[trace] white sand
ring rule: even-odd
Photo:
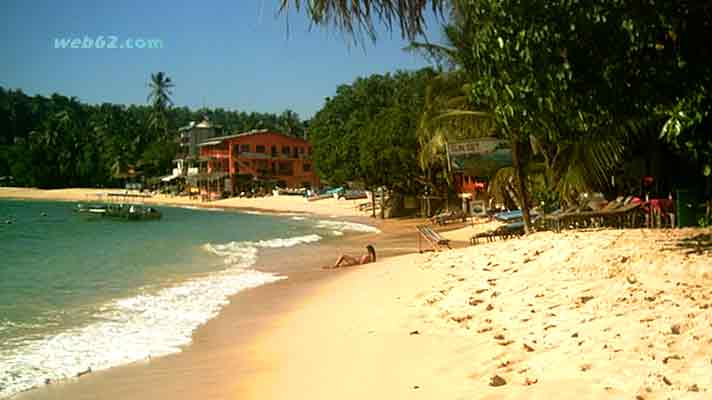
[[[307,398],[312,399],[416,399],[515,399],[528,398],[625,399],[710,398],[712,387],[712,230],[605,230],[585,232],[539,233],[525,239],[515,239],[444,252],[404,256],[353,269],[324,287],[297,310],[278,322],[270,334],[262,335],[251,351],[262,372],[242,384],[253,399]],[[705,233],[706,249],[685,248],[683,239]],[[495,375],[503,379],[504,386],[490,386]]]

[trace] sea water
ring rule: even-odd
[[[157,221],[126,221],[74,213],[72,203],[0,200],[0,399],[48,382],[123,364],[177,352],[190,343],[193,331],[218,313],[232,295],[242,290],[288,278],[282,274],[262,272],[254,268],[262,250],[314,245],[318,242],[341,236],[346,232],[377,232],[377,228],[342,221],[304,217],[166,207],[160,208],[164,218]]]

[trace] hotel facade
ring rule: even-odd
[[[319,179],[315,172],[312,157],[312,146],[305,140],[269,130],[255,130],[247,132],[224,136],[208,138],[198,144],[199,152],[199,158],[205,163],[204,172],[212,176],[222,176],[222,192],[236,193],[239,189],[239,182],[247,180],[270,182],[282,187],[294,188],[307,187],[315,188],[319,186]]]

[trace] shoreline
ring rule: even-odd
[[[357,209],[357,205],[365,201],[365,199],[353,200],[346,200],[326,199],[310,202],[299,196],[271,196],[256,198],[230,198],[206,202],[182,196],[177,197],[162,195],[156,195],[143,201],[143,203],[152,205],[181,207],[186,206],[211,209],[219,208],[276,213],[310,214],[321,216],[348,217],[370,217],[367,213],[362,212]],[[99,194],[111,192],[123,192],[123,189],[104,188],[100,189],[81,188],[47,189],[7,187],[0,187],[0,199],[63,201],[71,201],[88,202],[95,201]]]
[[[70,378],[16,394],[12,399],[81,398],[95,398],[97,393],[103,393],[102,398],[149,397],[156,380],[167,379],[163,386],[170,392],[171,383],[189,365],[201,365],[203,371],[195,374],[197,380],[212,379],[229,365],[231,371],[241,372],[237,376],[248,376],[252,369],[243,358],[228,355],[244,351],[255,336],[267,331],[275,318],[291,310],[303,297],[324,283],[341,275],[340,271],[324,271],[320,267],[335,260],[338,254],[343,252],[351,254],[361,252],[366,243],[375,242],[380,251],[382,243],[388,242],[388,250],[379,253],[379,259],[394,254],[402,254],[411,239],[402,237],[414,222],[401,222],[387,221],[383,223],[353,217],[339,219],[379,226],[383,233],[348,233],[343,239],[333,240],[313,246],[298,246],[284,267],[283,262],[284,256],[279,256],[279,249],[265,249],[265,254],[252,269],[288,276],[288,279],[241,291],[229,298],[229,304],[224,307],[217,316],[194,331],[192,343],[177,353],[88,373],[79,378]],[[127,382],[124,390],[131,390],[130,394],[114,390],[116,382]],[[207,397],[199,391],[193,393],[199,398]],[[175,393],[165,395],[173,399]],[[224,377],[223,383],[228,383],[228,378]],[[272,211],[266,213],[285,214]]]
[[[382,234],[358,234],[285,259],[297,267],[286,280],[237,293],[217,317],[194,332],[194,342],[181,353],[141,363],[102,371],[62,384],[51,385],[18,395],[17,399],[103,398],[204,399],[364,398],[531,399],[569,398],[592,399],[640,398],[647,400],[708,397],[712,389],[712,229],[597,229],[536,233],[528,236],[433,253],[415,253],[415,220],[381,221]],[[319,266],[333,261],[335,253],[361,251],[366,242],[375,242],[380,250],[378,262],[335,271],[322,271]],[[443,236],[459,240],[489,225],[480,224],[446,232]]]
[[[288,280],[238,294],[222,314],[195,333],[195,342],[185,352],[139,365],[99,372],[64,385],[52,385],[17,399],[75,398],[90,399],[101,393],[101,398],[204,399],[364,398],[533,399],[567,398],[594,399],[642,398],[648,400],[672,398],[706,398],[712,388],[712,229],[652,229],[539,232],[528,237],[434,253],[409,254],[381,259],[375,263],[326,274],[311,269],[313,280]],[[414,234],[403,235],[413,245]]]

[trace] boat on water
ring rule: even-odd
[[[106,193],[107,202],[98,204],[77,204],[75,211],[84,215],[106,217],[129,220],[154,220],[161,219],[162,215],[158,210],[152,207],[139,204],[144,200],[151,195],[124,193]]]

